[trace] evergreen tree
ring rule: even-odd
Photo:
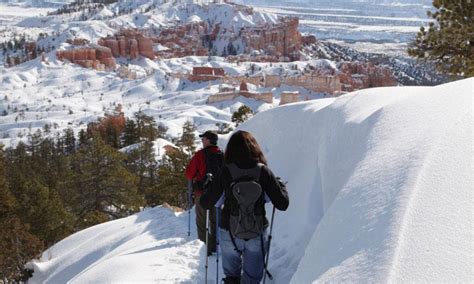
[[[113,124],[109,123],[107,125],[106,123],[105,136],[105,140],[107,143],[108,144],[117,149],[121,146],[120,142],[121,130],[114,126]]]
[[[124,147],[135,144],[139,142],[139,135],[137,126],[134,120],[132,119],[127,119],[126,122],[122,139],[122,146]]]
[[[439,69],[450,75],[467,77],[474,76],[474,3],[470,0],[433,0],[433,6],[437,9],[434,13],[429,11],[428,16],[436,22],[430,22],[428,28],[421,27],[414,42],[412,42],[408,52],[411,56],[435,62]]]
[[[14,215],[2,215],[0,218],[0,224],[2,229],[0,231],[0,278],[7,283],[19,283],[30,277],[31,272],[23,267],[29,261],[39,256],[44,247],[41,241],[34,235],[30,232],[29,225],[21,222],[19,218]]]
[[[30,166],[29,160],[30,158],[28,154],[26,149],[27,147],[25,143],[19,142],[16,148],[8,148],[5,153],[6,158],[7,162],[7,178],[10,187],[12,191],[13,191],[19,188],[27,181],[29,176],[31,177],[34,173]]]
[[[76,139],[74,134],[74,130],[70,128],[68,128],[64,130],[64,145],[65,149],[64,150],[66,154],[73,154],[76,148]]]
[[[132,173],[138,178],[137,189],[140,194],[144,195],[145,199],[145,205],[150,206],[149,197],[149,192],[153,190],[151,189],[157,185],[158,179],[157,173],[158,171],[158,162],[156,161],[155,154],[152,142],[146,142],[141,143],[137,149],[135,149],[128,153],[127,158],[127,166],[128,170]]]
[[[50,145],[44,146],[47,150],[41,149],[44,144],[40,143],[27,146],[20,142],[15,149],[10,149],[6,152],[8,161],[7,170],[7,175],[10,191],[16,200],[18,205],[16,209],[17,215],[20,219],[22,223],[29,224],[31,228],[31,232],[40,239],[47,245],[50,245],[64,237],[71,232],[72,226],[72,217],[65,209],[56,189],[58,176],[57,172],[62,169],[53,170],[53,164],[50,151]],[[34,149],[34,155],[26,151],[27,147]],[[39,141],[36,137],[34,141]]]
[[[186,191],[185,187],[186,181],[184,174],[186,168],[192,156],[196,150],[195,141],[196,137],[195,134],[196,128],[192,122],[188,121],[183,125],[183,132],[176,144],[178,147],[166,153],[160,162],[160,165],[158,171],[158,185],[152,188],[148,195],[148,200],[151,206],[159,205],[166,202],[174,206],[185,208],[187,205]]]
[[[196,139],[195,131],[196,133],[196,128],[192,122],[190,121],[186,121],[183,126],[182,129],[183,131],[181,136],[178,140],[176,144],[176,145],[190,156],[196,151],[195,141]]]
[[[185,186],[186,182],[184,174],[185,169],[190,159],[189,154],[185,152],[182,148],[176,148],[162,157],[158,171],[159,182],[157,186],[153,188],[148,197],[151,206],[162,205],[165,201],[171,205],[185,208],[187,204],[187,200],[184,197],[186,190]]]
[[[76,226],[78,228],[82,228],[102,222],[117,218],[123,217],[138,211],[143,204],[143,200],[137,191],[137,179],[124,166],[125,155],[105,143],[98,135],[93,137],[91,142],[80,149],[74,156],[73,166],[77,172],[71,182],[71,186],[76,194],[73,201],[76,205],[75,212],[78,219]]]
[[[220,134],[226,134],[232,131],[233,131],[233,127],[228,123],[216,123],[216,125],[218,128],[217,133]]]
[[[82,128],[79,132],[78,137],[79,135],[79,146],[80,146],[84,145],[88,143],[89,138],[86,131],[83,129]]]
[[[254,115],[254,112],[248,107],[246,105],[242,105],[236,112],[234,112],[231,119],[236,125],[237,126],[250,118]]]
[[[17,208],[18,204],[10,190],[7,182],[6,173],[7,162],[5,162],[3,149],[0,144],[0,235],[0,279],[7,282],[20,281],[25,272],[24,265],[30,260],[39,254],[43,248],[41,241],[31,233],[28,225],[22,222],[17,215]]]
[[[140,141],[148,141],[150,142],[156,140],[158,137],[158,133],[157,126],[156,122],[153,117],[149,116],[148,116],[142,112],[138,112],[135,114],[135,118],[138,131],[138,135],[140,139]]]
[[[0,198],[0,216],[3,216],[9,213],[13,209],[15,205],[15,201],[13,196],[10,192],[7,184],[6,175],[6,170],[5,172],[6,165],[4,157],[4,154],[3,147],[0,143]]]
[[[37,179],[33,179],[24,183],[20,189],[22,191],[17,193],[18,207],[18,214],[23,221],[30,224],[32,233],[44,242],[47,247],[64,238],[72,232],[72,215],[65,210],[63,204],[58,195],[57,192],[40,183]]]

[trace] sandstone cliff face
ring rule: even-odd
[[[234,92],[217,93],[219,94],[209,96],[207,102],[208,104],[213,103],[232,100],[240,96],[247,97],[245,98],[250,98],[268,103],[273,103],[273,95],[271,92],[265,93],[255,93],[243,91],[232,91]]]
[[[111,51],[114,57],[127,57],[131,59],[134,59],[141,55],[150,59],[156,59],[153,50],[153,41],[151,38],[144,36],[141,32],[133,30],[123,30],[113,36],[109,37],[100,39],[98,42],[99,45],[110,48]]]
[[[388,68],[381,66],[377,66],[371,63],[353,62],[345,62],[338,65],[339,75],[342,86],[342,91],[350,91],[374,87],[393,86],[397,85],[396,79]]]
[[[371,63],[353,62],[347,62],[339,64],[339,70],[328,66],[324,67],[315,67],[310,65],[300,74],[291,76],[269,75],[257,75],[249,77],[243,76],[228,76],[224,74],[217,76],[215,74],[214,68],[208,67],[195,67],[192,74],[186,76],[186,79],[193,81],[202,81],[221,80],[221,82],[233,86],[240,86],[240,91],[247,92],[246,84],[250,83],[258,86],[269,87],[279,87],[283,85],[302,87],[312,91],[336,95],[345,92],[372,87],[393,86],[397,85],[397,82],[389,69],[382,66],[377,66]]]
[[[166,50],[162,50],[155,53],[162,58],[167,58],[191,56],[208,56],[208,49],[203,45],[203,41],[209,42],[215,40],[219,31],[219,26],[216,26],[209,34],[207,25],[203,22],[199,22],[197,23],[192,23],[176,26],[172,28],[162,30],[156,38],[153,38],[153,41],[167,48]]]
[[[298,30],[299,21],[298,18],[286,18],[280,23],[275,25],[246,28],[242,29],[242,38],[246,48],[245,52],[250,53],[254,50],[263,50],[266,55],[274,56],[278,58],[288,58],[289,61],[299,60],[299,53],[302,41],[301,39],[301,35]]]
[[[220,68],[206,67],[193,67],[193,71],[191,75],[187,77],[189,80],[194,82],[197,81],[209,81],[221,79],[225,74],[225,73],[224,69]]]
[[[115,67],[115,59],[113,58],[111,50],[109,48],[101,47],[87,47],[83,48],[79,48],[70,50],[57,51],[56,55],[58,59],[63,61],[66,60],[79,65],[86,68],[92,68],[98,70],[102,70],[111,69]]]
[[[300,100],[300,96],[299,92],[283,92],[282,91],[279,105],[282,105],[290,103],[299,102]]]

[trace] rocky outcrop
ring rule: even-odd
[[[193,67],[192,75],[188,77],[189,80],[194,82],[197,81],[209,81],[221,79],[225,74],[225,73],[224,69],[220,68],[206,67]]]
[[[193,67],[192,75],[195,76],[224,76],[225,74],[225,72],[223,68],[205,67]]]
[[[299,102],[300,100],[300,96],[299,92],[283,92],[282,91],[279,105],[282,105],[295,102]]]
[[[300,57],[299,52],[301,48],[301,35],[298,30],[299,20],[298,18],[283,18],[279,24],[268,26],[269,25],[247,28],[243,28],[241,32],[241,36],[245,46],[245,53],[251,53],[255,50],[263,50],[266,55],[274,56],[280,59],[280,61],[290,61],[299,60]]]
[[[83,46],[89,44],[89,40],[82,38],[75,38],[73,39],[67,39],[66,42],[72,45],[77,46]]]
[[[98,42],[99,45],[110,48],[111,51],[114,57],[126,57],[132,59],[136,59],[140,55],[148,58],[153,60],[155,57],[153,50],[153,41],[151,37],[147,37],[141,32],[134,30],[122,30],[118,33],[116,35],[105,38],[101,38]]]
[[[98,46],[96,47],[88,47],[57,51],[56,55],[58,59],[63,61],[66,60],[72,63],[74,63],[86,68],[92,68],[98,70],[105,70],[114,68],[116,63],[113,57],[110,49],[105,47]]]
[[[227,93],[217,93],[219,94],[209,96],[207,102],[208,104],[232,100],[240,96],[247,97],[245,98],[250,98],[268,103],[273,103],[273,95],[271,92],[265,93],[261,93],[241,92],[231,92]]]
[[[339,74],[338,75],[342,84],[341,89],[343,91],[350,91],[374,87],[395,86],[397,85],[397,82],[391,71],[386,67],[374,65],[373,63],[355,62],[345,62],[338,65]]]
[[[248,89],[247,83],[244,81],[243,80],[240,84],[240,91],[242,92],[246,92],[250,91]]]
[[[269,88],[280,87],[283,85],[302,87],[315,92],[337,95],[344,92],[373,87],[392,86],[398,85],[395,78],[387,67],[375,65],[371,63],[355,62],[347,62],[339,64],[338,70],[331,65],[317,66],[308,65],[302,72],[292,75],[266,75],[260,74],[252,76],[227,76],[221,68],[201,67],[195,67],[192,74],[175,74],[182,79],[188,79],[192,81],[204,81],[219,80],[223,83],[232,86],[240,86],[240,91],[248,91],[245,84],[251,84]]]
[[[141,55],[150,59],[154,59],[155,57],[153,49],[153,42],[151,38],[144,37],[140,37],[137,39],[138,45],[138,50]]]
[[[213,103],[232,100],[240,96],[253,99],[264,102],[269,103],[273,103],[273,94],[270,92],[261,93],[257,92],[249,92],[246,82],[242,81],[240,85],[239,91],[234,90],[230,91],[220,92],[218,94],[209,96],[207,102],[208,104]]]
[[[166,58],[193,56],[208,56],[208,49],[203,45],[205,44],[209,45],[211,41],[215,40],[219,31],[219,27],[217,24],[212,31],[208,33],[208,27],[206,23],[202,22],[187,23],[189,24],[180,25],[167,29],[163,29],[157,37],[153,38],[154,42],[159,44],[164,48],[161,50],[156,52],[157,57]]]
[[[304,35],[306,36],[302,36],[301,39],[302,45],[310,45],[316,43],[317,41],[316,37],[313,35]]]
[[[317,92],[332,94],[336,93],[341,91],[341,85],[339,76],[326,75],[322,75],[309,73],[310,74],[303,74],[296,76],[292,76],[284,77],[277,75],[270,75],[264,77],[264,87],[279,87],[283,85],[302,87],[312,91]]]

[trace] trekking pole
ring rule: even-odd
[[[209,210],[206,210],[206,254],[205,271],[205,283],[207,284],[208,274],[208,260],[209,254],[208,256],[209,242]]]
[[[192,181],[190,180],[187,181],[188,197],[188,237],[190,236],[191,228],[191,218],[192,200]]]
[[[219,214],[220,208],[218,207],[215,208],[216,212],[216,226],[215,230],[216,240],[216,283],[219,283],[218,278],[219,280],[219,243],[220,233],[218,228],[219,224]]]
[[[265,284],[267,272],[269,271],[267,270],[269,258],[271,239],[272,241],[272,232],[274,219],[275,211],[275,206],[273,206],[272,215],[271,219],[270,230],[268,238],[268,245],[266,259],[264,264],[265,270],[266,268],[266,273],[264,273],[263,284]],[[272,278],[269,274],[269,278],[271,279]]]

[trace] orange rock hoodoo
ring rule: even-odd
[[[86,68],[93,68],[97,70],[101,70],[110,69],[115,67],[115,60],[113,57],[110,49],[105,47],[101,47],[87,47],[69,50],[59,51],[55,54],[59,60],[67,60],[71,62],[82,66]]]

